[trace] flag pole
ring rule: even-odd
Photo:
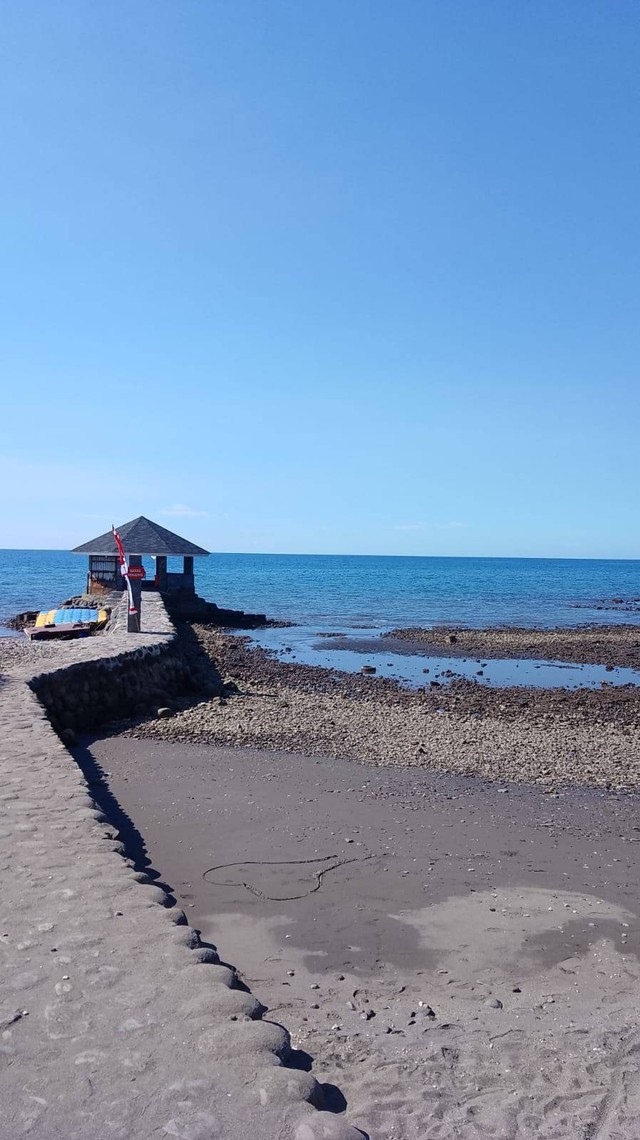
[[[116,545],[119,558],[121,574],[126,583],[128,596],[128,619],[127,628],[128,632],[140,632],[140,617],[139,612],[135,605],[131,581],[129,575],[129,569],[127,560],[121,538],[112,523],[112,532]]]

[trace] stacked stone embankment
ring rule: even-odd
[[[49,718],[69,729],[107,718],[112,706],[106,692],[113,690],[117,707],[132,686],[137,697],[154,702],[161,686],[193,682],[188,663],[180,661],[175,635],[159,598],[145,599],[145,632],[128,636],[117,621],[107,634],[82,641],[11,650],[0,687],[0,1097],[3,1113],[2,1136],[10,1140],[27,1135],[34,1140],[84,1140],[106,1134],[118,1140],[145,1140],[164,1135],[190,1140],[239,1140],[251,1135],[269,1140],[355,1140],[363,1134],[322,1108],[322,1088],[310,1074],[286,1066],[292,1048],[287,1030],[268,1017],[256,997],[237,987],[234,970],[221,964],[216,949],[203,944],[168,895],[132,864],[113,824],[97,806],[79,766],[54,732]]]
[[[143,716],[171,703],[176,695],[196,690],[197,683],[188,665],[181,658],[172,643],[125,653],[117,657],[79,663],[36,675],[29,684],[47,711],[53,727],[64,740],[72,740],[75,733],[128,717]]]

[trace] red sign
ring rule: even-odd
[[[143,566],[129,566],[128,572],[128,576],[130,580],[140,580],[146,578],[146,572]]]

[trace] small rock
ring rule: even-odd
[[[173,714],[173,710],[167,706],[163,706],[158,708],[156,714],[159,719],[165,719],[171,717]]]
[[[499,1009],[503,1009],[503,1004],[499,999],[495,998],[488,998],[484,1003],[485,1006],[489,1008]]]
[[[361,672],[365,674],[375,674],[377,670],[375,666],[365,665],[361,667]]]
[[[364,1020],[370,1020],[376,1016],[375,1012],[372,1008],[368,1008],[362,1012],[360,1016]]]

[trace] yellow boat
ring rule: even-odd
[[[61,608],[39,613],[35,623],[35,629],[41,629],[52,626],[65,625],[88,626],[92,629],[102,629],[106,624],[109,614],[106,609]]]

